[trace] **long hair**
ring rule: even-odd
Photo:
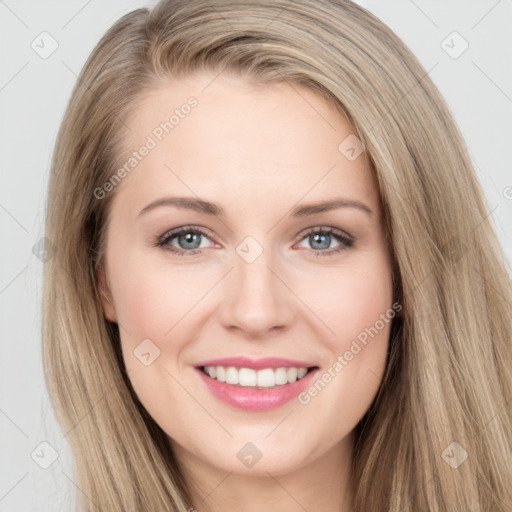
[[[403,305],[403,317],[394,319],[385,374],[374,403],[357,426],[353,467],[356,512],[457,511],[504,512],[512,507],[512,296],[510,280],[466,146],[444,100],[422,66],[400,39],[371,13],[347,0],[163,0],[151,10],[141,8],[122,17],[107,31],[86,62],[73,91],[58,134],[49,181],[46,236],[57,248],[44,267],[43,331],[43,361],[46,381],[57,418],[71,446],[83,509],[131,512],[165,510],[186,511],[191,507],[188,490],[165,435],[138,400],[127,377],[120,350],[119,326],[104,318],[97,272],[103,257],[109,209],[115,190],[100,200],[94,192],[116,172],[128,127],[124,122],[150,87],[172,86],[174,78],[203,70],[235,73],[255,83],[287,82],[304,85],[319,94],[349,120],[368,153],[378,185],[394,267],[395,298]]]

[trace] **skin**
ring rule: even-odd
[[[374,399],[385,368],[390,322],[306,405],[294,399],[276,409],[264,412],[247,412],[225,404],[210,393],[193,367],[202,360],[243,355],[254,358],[273,356],[310,361],[326,372],[364,329],[372,326],[393,304],[390,256],[386,243],[376,183],[365,152],[351,162],[337,147],[355,129],[318,94],[302,86],[283,83],[260,86],[224,73],[219,76],[199,74],[159,87],[145,96],[130,119],[127,148],[138,149],[155,128],[192,95],[199,103],[116,188],[109,219],[104,266],[99,276],[104,295],[105,318],[119,323],[124,359],[134,389],[149,413],[167,434],[183,472],[193,490],[191,506],[200,511],[217,510],[260,510],[351,510],[350,463],[354,439],[353,430]],[[191,225],[203,227],[210,235],[199,238],[202,253],[181,257],[153,244],[157,238],[173,229]],[[137,216],[148,203],[166,196],[198,197],[220,205],[226,212],[222,218],[173,206],[162,206]],[[341,197],[363,203],[373,212],[347,207],[300,218],[288,216],[294,206]],[[335,227],[354,238],[354,245],[333,253],[343,243],[328,234],[317,243],[304,233],[305,229]],[[253,237],[264,251],[250,264],[235,251],[247,236]],[[249,441],[261,451],[262,457],[251,469],[242,464],[236,453]],[[133,353],[144,338],[161,352],[147,367]],[[182,236],[167,242],[182,252],[191,250]]]

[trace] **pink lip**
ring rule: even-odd
[[[289,384],[279,385],[269,388],[247,387],[220,382],[206,375],[201,368],[195,368],[201,378],[208,388],[211,393],[217,398],[230,405],[243,410],[254,412],[265,411],[277,408],[283,405],[301,393],[310,383],[319,369],[317,368],[311,370],[301,379]],[[204,366],[239,366],[234,364],[213,364],[221,360],[216,360]],[[299,367],[307,367],[307,365],[297,365]],[[264,368],[275,367],[266,365]],[[253,367],[248,366],[244,363],[243,367]],[[286,365],[280,364],[277,367]],[[295,365],[289,364],[287,367]]]
[[[224,367],[232,366],[237,368],[241,368],[243,367],[257,370],[267,368],[291,367],[304,368],[309,368],[315,366],[313,363],[307,362],[281,358],[270,357],[258,359],[253,359],[246,357],[238,357],[234,358],[225,358],[212,360],[201,362],[195,365],[196,367],[209,366],[226,366]]]

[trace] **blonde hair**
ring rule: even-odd
[[[494,234],[467,149],[442,97],[416,58],[390,29],[366,10],[346,0],[259,0],[234,2],[230,0],[168,0],[149,10],[140,8],[124,16],[111,27],[94,49],[78,79],[61,125],[53,157],[48,196],[46,235],[58,248],[44,268],[43,361],[47,385],[57,417],[73,451],[84,510],[134,511],[188,510],[191,505],[187,489],[165,435],[137,399],[126,374],[120,350],[119,327],[104,318],[96,272],[102,260],[109,208],[114,192],[99,201],[93,191],[110,179],[119,165],[126,120],[148,88],[172,83],[173,78],[203,70],[233,72],[255,83],[287,82],[305,85],[320,94],[351,122],[370,157],[380,191],[395,270],[395,296],[403,306],[403,317],[394,320],[385,376],[373,405],[357,426],[353,469],[356,512],[457,511],[504,511],[512,505],[512,376],[512,292],[501,249]],[[445,461],[458,449],[456,442],[468,453],[468,459],[455,469]]]

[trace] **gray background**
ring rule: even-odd
[[[76,78],[93,46],[117,18],[133,9],[155,3],[121,0],[102,2],[97,0],[49,1],[44,2],[0,0],[0,127],[1,153],[0,224],[2,245],[0,271],[1,350],[0,371],[0,512],[63,511],[72,509],[74,487],[70,451],[64,435],[56,425],[44,386],[40,349],[40,312],[42,263],[31,250],[42,237],[46,191],[51,155],[59,124]],[[512,0],[494,0],[415,0],[358,0],[398,34],[418,57],[446,99],[467,143],[487,198],[488,209],[509,264],[512,260],[512,177],[508,152],[512,139],[511,117],[512,113]],[[40,53],[51,50],[51,44],[59,45],[49,57]],[[51,463],[56,453],[59,457],[46,469],[42,467]],[[459,56],[466,40],[469,47]],[[39,35],[46,30],[51,36]]]

